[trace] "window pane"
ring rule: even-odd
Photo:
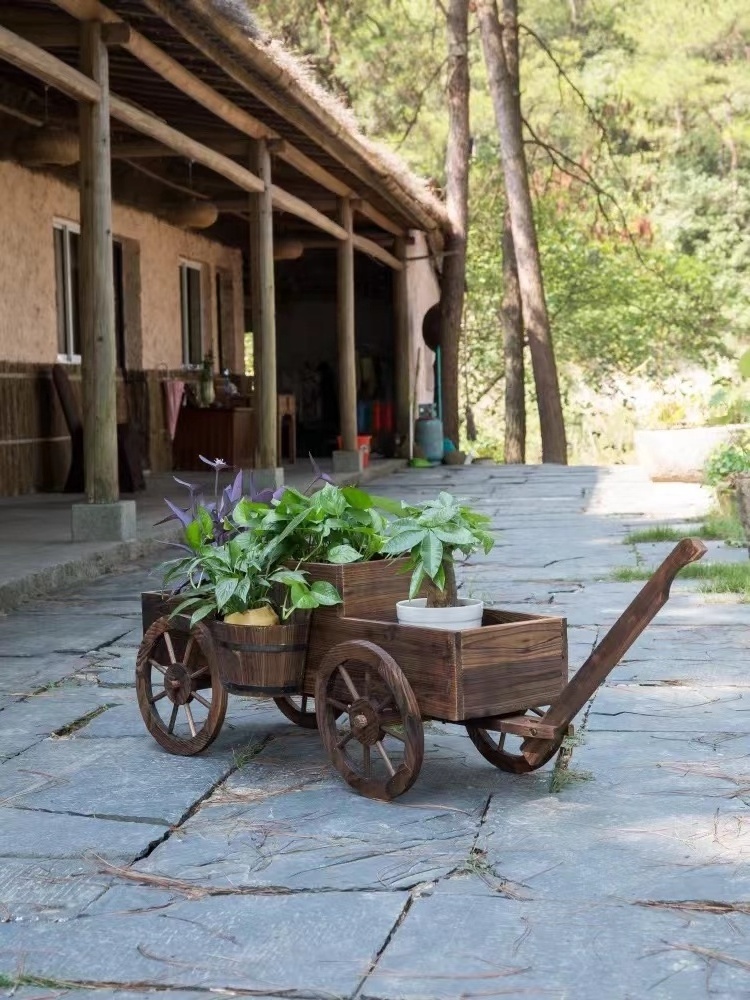
[[[201,272],[198,268],[185,265],[181,265],[181,294],[184,358],[186,364],[199,365],[202,360],[202,315]]]
[[[68,355],[66,307],[66,285],[65,252],[64,244],[65,234],[63,229],[55,227],[53,231],[54,238],[55,280],[58,344],[58,355]]]

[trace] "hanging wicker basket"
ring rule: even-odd
[[[210,622],[210,628],[217,647],[221,681],[226,690],[233,694],[246,695],[264,694],[277,696],[299,692],[304,674],[311,620],[309,612],[297,612],[284,624],[263,627],[232,625],[219,621]]]

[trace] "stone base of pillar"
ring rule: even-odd
[[[284,469],[280,467],[278,468],[254,468],[251,470],[252,474],[252,480],[255,490],[268,489],[266,488],[276,489],[284,485]],[[250,495],[250,476],[249,472],[245,472],[243,476],[243,495]]]
[[[111,503],[76,503],[71,506],[71,520],[72,538],[73,542],[127,541],[134,540],[137,536],[136,513],[136,503],[133,499]]]
[[[334,474],[343,474],[360,473],[363,468],[363,455],[361,451],[335,450],[333,453],[333,468]]]

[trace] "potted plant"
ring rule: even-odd
[[[734,432],[728,441],[714,450],[707,461],[704,472],[704,481],[714,489],[719,509],[724,516],[738,518],[737,485],[739,477],[750,475],[750,431]]]
[[[262,691],[279,694],[298,689],[304,668],[311,609],[337,604],[341,599],[333,586],[325,581],[309,581],[304,570],[287,564],[286,553],[277,536],[269,539],[246,529],[238,505],[269,512],[273,494],[269,491],[241,497],[242,473],[238,473],[233,483],[219,494],[218,476],[227,463],[200,458],[215,470],[215,500],[207,504],[194,486],[182,482],[190,491],[191,503],[185,511],[167,500],[173,517],[179,518],[185,532],[182,547],[186,554],[163,565],[164,584],[173,594],[167,605],[172,615],[190,614],[189,628],[205,619],[219,647],[222,684],[235,694]]]
[[[459,630],[478,627],[482,622],[483,604],[481,600],[458,597],[454,566],[457,552],[467,556],[479,550],[489,553],[495,542],[488,529],[489,517],[473,510],[446,492],[441,492],[438,498],[416,506],[403,504],[399,516],[389,524],[389,536],[383,546],[383,552],[393,556],[406,555],[408,559],[406,566],[412,573],[408,600],[397,601],[397,615],[400,623],[428,625],[433,628]],[[424,586],[428,596],[420,598],[416,596]]]

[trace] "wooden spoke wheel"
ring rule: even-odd
[[[383,649],[368,641],[356,640],[337,645],[324,656],[317,671],[315,697],[318,728],[332,763],[351,787],[366,797],[389,800],[403,793],[414,783],[421,767],[424,753],[424,731],[418,703],[410,684],[394,659]]]
[[[138,653],[136,668],[136,688],[139,706],[147,728],[157,742],[171,754],[194,755],[206,749],[220,732],[224,720],[228,697],[220,681],[212,637],[206,625],[198,624],[188,633],[180,631],[173,620],[163,616],[152,624],[145,634]]]
[[[317,722],[314,699],[306,695],[299,696],[287,696],[277,697],[273,699],[276,705],[285,717],[297,726],[308,729],[317,729]]]
[[[552,743],[539,762],[532,765],[520,751],[524,738],[510,734],[485,730],[475,723],[466,723],[466,729],[469,737],[482,756],[492,764],[505,772],[517,774],[528,773],[541,767],[554,757],[560,748],[563,738]],[[532,714],[543,715],[542,709],[532,709]],[[539,740],[545,744],[551,742]]]

